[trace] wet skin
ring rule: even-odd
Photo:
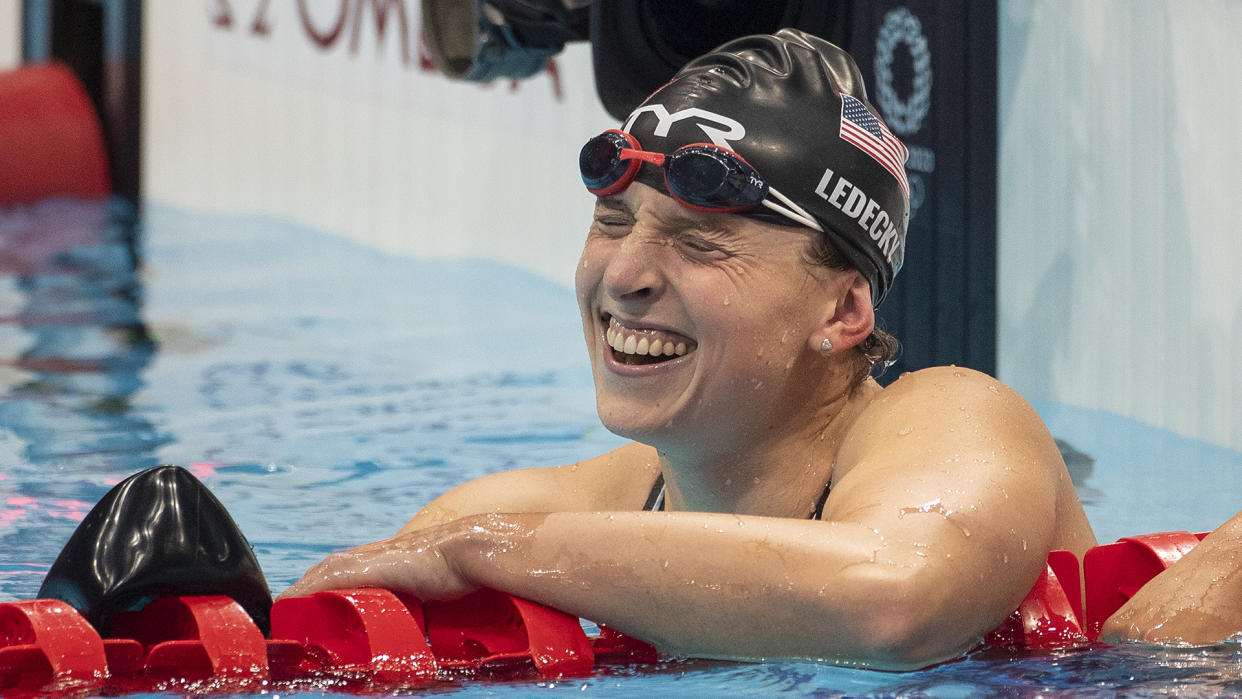
[[[918,667],[959,655],[1011,612],[1029,589],[1053,547],[1081,553],[1095,542],[1053,440],[1028,403],[995,379],[969,370],[945,366],[904,375],[888,387],[850,380],[851,349],[870,333],[874,321],[868,285],[859,274],[809,267],[804,254],[811,231],[727,215],[689,212],[655,190],[637,184],[598,204],[577,275],[577,290],[601,419],[610,429],[637,441],[613,452],[569,466],[500,473],[461,485],[425,507],[395,537],[337,554],[313,568],[286,595],[351,585],[377,585],[405,590],[427,599],[454,597],[481,586],[498,588],[612,626],[677,654],[741,658],[811,658],[895,669]],[[668,483],[667,513],[639,512],[658,472]],[[633,351],[640,340],[682,343],[685,352],[653,358]],[[823,522],[807,519],[828,483]],[[825,338],[836,348],[828,357],[817,351]]]
[[[1242,632],[1242,512],[1215,530],[1183,557],[1142,587],[1130,600],[1108,619],[1101,631],[1100,641],[1114,643],[1128,640],[1148,642],[1202,645],[1214,643]]]

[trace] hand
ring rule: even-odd
[[[463,596],[479,587],[463,576],[447,555],[448,545],[464,535],[463,519],[440,526],[399,534],[391,538],[359,546],[329,556],[308,570],[301,579],[283,592],[280,598],[302,596],[323,590],[357,587],[376,587],[409,593],[423,600],[450,599]]]

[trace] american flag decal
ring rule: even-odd
[[[859,148],[879,163],[895,177],[908,198],[909,194],[909,187],[904,165],[908,157],[908,150],[889,130],[884,123],[874,116],[860,100],[848,95],[842,95],[842,104],[840,137]]]

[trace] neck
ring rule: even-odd
[[[868,378],[861,386],[843,388],[830,395],[813,411],[800,410],[803,420],[774,430],[771,425],[727,440],[660,451],[661,467],[666,483],[666,509],[803,518],[813,513],[830,481],[841,441],[856,418],[881,388]]]

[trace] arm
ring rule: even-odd
[[[849,468],[830,496],[825,522],[701,513],[591,512],[477,515],[342,553],[315,567],[287,595],[316,589],[364,584],[404,589],[428,599],[457,596],[479,586],[494,587],[598,621],[653,642],[668,652],[701,656],[819,658],[860,662],[892,669],[919,667],[958,655],[1004,618],[1026,593],[1047,556],[1055,520],[1055,485],[1060,461],[1051,438],[1025,402],[993,380],[964,370],[960,381],[946,370],[901,379],[866,411],[838,457]]]
[[[523,469],[496,473],[472,480],[441,495],[422,509],[401,528],[398,535],[450,522],[473,514],[636,509],[644,502],[659,471],[659,463],[655,450],[643,444],[631,443],[608,453],[567,466]]]
[[[1242,567],[1238,564],[1242,555],[1242,512],[1215,530],[1183,557],[1143,586],[1134,596],[1105,622],[1100,637],[1102,641],[1115,643],[1128,640],[1152,642],[1201,644],[1218,642],[1242,630]]]

